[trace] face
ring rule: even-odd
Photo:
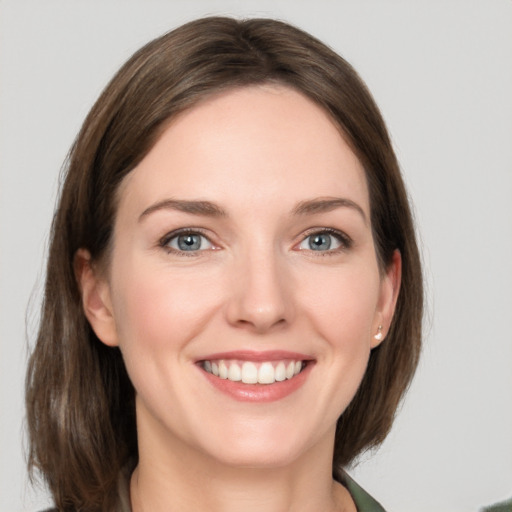
[[[326,113],[298,92],[278,86],[257,86],[221,93],[175,118],[139,166],[121,184],[108,278],[82,279],[88,318],[101,340],[110,345],[119,345],[137,395],[137,416],[140,446],[167,446],[231,465],[246,466],[284,465],[292,463],[319,446],[332,446],[336,421],[352,399],[362,379],[379,325],[389,326],[397,290],[397,265],[380,274],[372,237],[368,191],[362,166]]]

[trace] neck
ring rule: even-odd
[[[205,510],[213,512],[257,512],[281,512],[356,511],[355,507],[347,490],[333,480],[331,467],[333,438],[327,439],[316,445],[291,463],[276,468],[270,464],[266,467],[244,467],[226,464],[199,452],[186,444],[168,439],[164,444],[158,435],[147,436],[139,429],[139,463],[132,476],[130,490],[133,512],[159,512]]]
[[[132,512],[157,512],[207,510],[214,512],[237,512],[241,510],[248,512],[284,512],[350,511],[355,509],[348,493],[341,485],[326,478],[321,482],[317,479],[303,478],[303,475],[291,475],[287,468],[268,470],[232,468],[210,475],[207,479],[205,474],[188,468],[178,474],[170,467],[166,473],[140,464],[133,473],[131,483]]]

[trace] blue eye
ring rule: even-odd
[[[304,238],[304,240],[298,245],[299,249],[321,252],[334,251],[343,247],[349,247],[350,243],[342,234],[334,233],[327,231],[318,231]]]
[[[316,234],[308,237],[308,245],[310,250],[320,251],[327,250],[331,249],[332,241],[332,236],[324,233]]]
[[[210,249],[213,247],[212,243],[203,235],[196,232],[188,232],[175,235],[165,241],[165,247],[182,252],[192,252]]]

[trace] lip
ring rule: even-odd
[[[233,351],[218,353],[207,355],[196,360],[198,362],[209,360],[232,359],[236,359],[256,362],[271,361],[289,359],[308,361],[312,361],[315,359],[309,355],[301,353],[280,350],[266,351],[259,351],[244,350],[240,351]]]
[[[198,369],[211,385],[218,390],[236,400],[246,402],[267,403],[283,399],[296,391],[302,387],[306,381],[314,365],[315,361],[311,356],[294,352],[284,351],[279,350],[262,352],[250,351],[235,351],[212,354],[201,358],[196,361],[196,365]],[[247,384],[240,382],[235,382],[217,377],[202,368],[201,362],[207,360],[218,360],[221,359],[236,359],[256,362],[282,360],[290,359],[301,360],[306,363],[305,368],[297,375],[290,379],[272,384]]]

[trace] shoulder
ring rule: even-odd
[[[358,512],[385,512],[385,510],[379,502],[378,502],[371,496],[345,472],[343,472],[338,479],[342,485],[346,487],[356,505]]]
[[[512,511],[512,498],[509,499],[509,500],[502,502],[486,507],[485,508],[480,511],[482,512],[508,512]]]

